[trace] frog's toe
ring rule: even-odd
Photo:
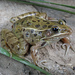
[[[10,59],[12,56],[12,52],[10,51],[8,51],[10,55]]]
[[[71,44],[64,43],[62,46],[63,50],[64,49],[66,48],[65,53],[66,56],[69,51],[70,48],[74,53],[75,51],[71,45]]]

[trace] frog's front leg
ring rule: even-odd
[[[24,58],[24,55],[27,53],[29,45],[24,39],[22,36],[19,38],[16,37],[12,32],[7,29],[3,29],[1,32],[2,34],[2,39],[1,40],[2,44],[1,42],[2,47],[8,51],[9,51],[10,55],[11,54],[13,53],[22,58]]]
[[[65,44],[67,46],[67,51],[66,49],[65,55],[68,51],[70,47],[72,51],[75,52],[75,51],[71,45],[69,40],[67,38],[63,38],[59,41],[62,41],[64,44],[63,43],[62,48]]]
[[[40,50],[40,48],[45,47],[47,44],[47,42],[43,41],[45,42],[39,42],[35,45],[30,48],[31,52],[31,55],[33,60],[36,65],[37,65],[37,58],[38,50]]]

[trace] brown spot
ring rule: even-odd
[[[48,25],[43,25],[43,28],[46,28],[47,26]]]
[[[49,25],[48,28],[51,28],[52,26],[53,25]]]
[[[37,21],[40,22],[40,20]]]
[[[21,37],[22,38],[24,38],[23,34]]]
[[[45,20],[43,20],[43,22],[48,22]]]
[[[48,24],[50,24],[50,22],[45,23]]]
[[[32,22],[37,22],[34,20],[32,20]]]
[[[25,29],[22,30],[25,31]]]
[[[23,25],[24,21],[24,20],[20,23]]]
[[[11,27],[13,28],[13,24]]]
[[[43,46],[47,43],[45,42],[44,42],[40,45]]]
[[[34,34],[35,38],[37,35],[38,34]]]
[[[40,27],[40,25],[35,25],[36,28]]]

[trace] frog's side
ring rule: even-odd
[[[30,13],[23,14],[17,17],[11,19],[11,22],[14,23],[12,27],[12,31],[6,30],[8,29],[3,29],[2,32],[2,41],[1,39],[2,43],[2,47],[9,50],[10,53],[14,52],[12,53],[16,54],[21,57],[24,57],[24,54],[26,54],[28,50],[29,44],[34,45],[30,48],[33,50],[40,48],[38,47],[43,47],[48,44],[51,43],[58,41],[62,38],[69,36],[72,32],[71,28],[69,28],[63,20],[53,21],[51,21],[47,20],[46,15],[45,13],[33,12],[28,12]]]

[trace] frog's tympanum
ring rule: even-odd
[[[61,20],[54,21],[52,20],[48,20],[48,18],[46,14],[45,13],[35,12],[30,12],[28,13],[27,13],[20,15],[16,17],[11,18],[11,20],[9,20],[13,23],[12,30],[13,31],[11,31],[7,29],[2,29],[1,34],[2,32],[1,44],[4,49],[8,50],[11,54],[13,53],[19,56],[20,57],[24,57],[24,56],[27,52],[29,48],[29,44],[33,46],[29,49],[33,50],[37,49],[41,47],[43,47],[54,42],[56,42],[63,38],[64,38],[70,35],[72,32],[71,28],[67,26],[65,21]]]

